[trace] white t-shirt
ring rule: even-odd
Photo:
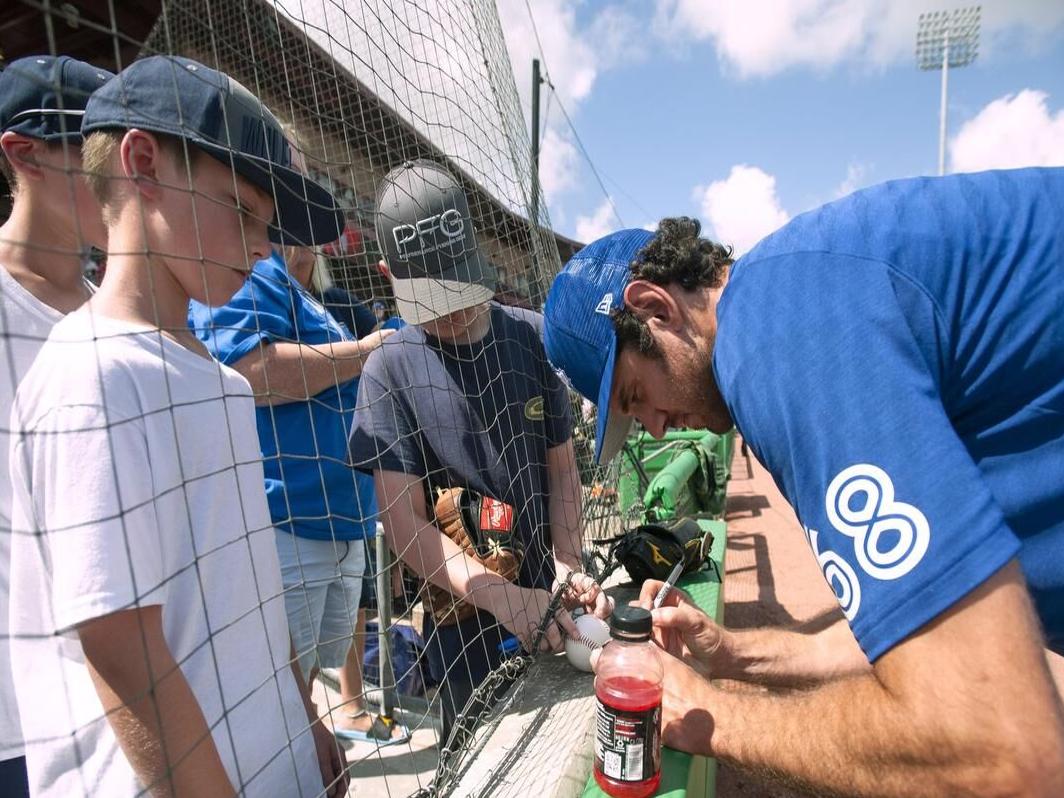
[[[61,313],[33,296],[0,265],[0,376],[0,762],[23,754],[22,738],[10,667],[8,612],[11,511],[12,497],[8,458],[11,440],[9,420],[16,389],[21,378],[27,371],[54,325],[63,317]]]
[[[289,663],[290,646],[278,559],[266,497],[250,386],[237,372],[191,352],[155,331],[103,318],[84,307],[58,323],[19,388],[11,420],[20,433],[10,453],[14,492],[11,601],[12,661],[32,791],[35,796],[133,796],[143,790],[117,742],[89,676],[76,628],[77,624],[123,609],[161,604],[164,635],[203,712],[232,783],[246,796],[315,796],[323,789],[306,714]],[[144,656],[134,646],[126,655]]]

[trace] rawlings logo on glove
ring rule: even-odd
[[[461,548],[469,556],[511,582],[517,578],[524,553],[523,546],[513,533],[514,509],[508,504],[465,488],[448,488],[439,490],[434,509],[437,527]],[[472,617],[477,611],[473,605],[426,581],[423,598],[437,625],[449,625]]]

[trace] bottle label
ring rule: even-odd
[[[598,700],[596,744],[595,755],[597,769],[607,777],[624,782],[637,782],[649,779],[660,770],[660,738],[661,708],[660,703],[646,709],[636,711],[622,710],[606,704]]]

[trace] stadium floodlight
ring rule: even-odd
[[[919,16],[916,44],[916,58],[920,70],[933,70],[940,69],[942,73],[941,84],[939,150],[939,175],[945,174],[945,148],[948,86],[948,73],[950,68],[962,67],[971,64],[977,56],[978,52],[981,11],[981,5],[951,10],[925,13]]]

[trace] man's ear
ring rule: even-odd
[[[638,318],[648,324],[666,329],[672,329],[683,325],[682,313],[673,296],[666,288],[646,281],[637,279],[632,281],[626,286],[624,294],[624,304]]]
[[[44,142],[23,135],[13,131],[5,131],[0,137],[0,146],[12,169],[23,179],[41,180],[44,176],[44,170],[37,160],[37,154],[40,147],[44,146]]]
[[[163,155],[161,146],[157,137],[149,132],[131,128],[123,137],[119,149],[122,174],[134,182],[138,194],[146,199],[157,200],[161,192],[160,168]]]

